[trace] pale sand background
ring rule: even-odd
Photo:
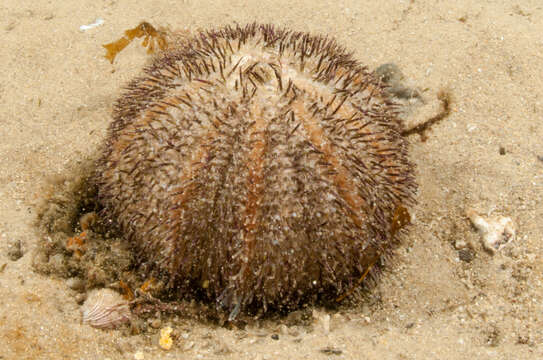
[[[37,1],[3,0],[0,6],[0,265],[7,264],[0,274],[0,359],[134,359],[134,351],[143,350],[147,359],[489,359],[543,359],[543,262],[542,257],[543,203],[543,121],[543,5],[540,0],[498,1],[292,1],[256,2],[228,1],[75,1]],[[34,229],[35,207],[47,178],[66,171],[66,166],[93,154],[105,136],[112,104],[125,84],[148,59],[143,48],[134,44],[121,53],[113,67],[104,57],[103,44],[114,40],[144,19],[156,25],[193,29],[235,22],[272,22],[299,30],[330,34],[355,52],[355,56],[372,69],[386,62],[396,62],[411,82],[427,90],[424,95],[431,105],[439,88],[449,87],[455,99],[453,114],[433,129],[425,143],[416,135],[411,137],[411,153],[420,187],[415,225],[398,257],[398,265],[383,277],[370,305],[331,316],[331,332],[327,335],[317,321],[313,331],[294,336],[282,333],[277,324],[265,323],[263,329],[231,330],[190,322],[178,330],[186,335],[170,353],[158,349],[156,336],[125,336],[120,332],[103,332],[80,324],[79,308],[64,281],[39,276],[31,270],[32,252],[40,235]],[[493,257],[481,250],[479,238],[463,214],[466,207],[512,216],[518,227],[518,238],[511,246]],[[460,261],[452,244],[459,238],[475,243],[476,257],[471,263]],[[8,259],[8,243],[21,240],[25,254],[18,262]],[[93,21],[103,17],[105,25],[80,33],[79,26]],[[318,351],[328,346],[341,350],[341,355],[327,355]],[[190,350],[182,351],[189,342],[195,342]],[[269,337],[278,331],[279,341]],[[500,145],[507,153],[499,155]]]

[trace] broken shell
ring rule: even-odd
[[[491,217],[482,217],[474,209],[468,209],[465,213],[481,235],[484,248],[492,253],[500,250],[507,244],[515,239],[516,235],[516,230],[515,225],[510,217],[497,216]]]
[[[82,319],[83,323],[101,329],[111,329],[129,321],[131,315],[128,302],[119,294],[111,289],[104,288],[102,289],[92,291],[83,305],[81,309],[82,313]]]

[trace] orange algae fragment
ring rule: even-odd
[[[119,285],[123,290],[124,291],[123,298],[128,301],[132,301],[135,297],[133,292],[127,284],[121,280],[119,281]]]
[[[155,29],[152,25],[147,22],[141,22],[138,26],[132,29],[129,29],[124,32],[124,36],[116,41],[103,45],[107,52],[105,56],[112,63],[118,53],[124,49],[128,45],[136,38],[144,37],[142,44],[142,46],[147,48],[147,53],[154,53],[157,46],[161,50],[167,49],[167,44],[165,32]]]
[[[151,278],[147,280],[141,285],[140,289],[142,292],[146,292],[152,287],[156,284],[156,279],[152,277]]]
[[[85,242],[87,239],[87,233],[88,232],[84,231],[79,234],[79,235],[72,237],[68,238],[66,245],[66,249],[72,251],[76,257],[79,257],[86,251]]]
[[[411,217],[408,211],[404,206],[400,205],[396,207],[391,224],[391,237],[395,236],[397,232],[411,222]]]

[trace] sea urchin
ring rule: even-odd
[[[182,44],[161,53],[128,88],[116,105],[108,139],[95,178],[105,215],[115,221],[139,254],[145,269],[166,280],[170,288],[183,294],[197,292],[231,312],[231,317],[248,308],[294,308],[302,302],[325,296],[335,297],[348,291],[375,261],[390,251],[398,241],[398,233],[391,230],[395,208],[412,205],[415,186],[412,166],[407,159],[407,144],[400,134],[401,127],[394,104],[387,98],[379,81],[332,39],[265,25],[252,24],[200,32]]]

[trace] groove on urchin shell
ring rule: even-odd
[[[380,83],[332,39],[265,25],[252,24],[200,32],[178,47],[164,52],[132,83],[117,103],[104,154],[95,177],[105,214],[118,224],[153,274],[162,277],[182,294],[196,290],[235,313],[250,307],[293,308],[318,296],[334,297],[352,286],[376,258],[391,253],[400,236],[391,232],[391,219],[397,206],[411,206],[416,188],[412,167],[407,158],[407,143],[401,136],[396,106],[388,100]]]

